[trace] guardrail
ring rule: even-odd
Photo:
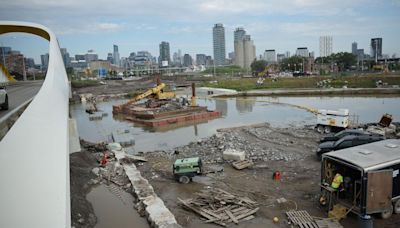
[[[0,34],[15,32],[29,33],[43,37],[49,41],[49,60],[48,69],[45,80],[39,92],[6,135],[0,142],[0,180],[1,184],[0,197],[0,227],[39,227],[43,228],[66,227],[71,227],[70,216],[69,161],[68,105],[68,98],[69,94],[67,77],[58,42],[54,33],[42,25],[24,22],[0,21]]]

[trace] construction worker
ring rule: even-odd
[[[332,188],[337,190],[337,188],[338,190],[340,186],[342,186],[343,181],[343,177],[340,173],[336,173],[332,182],[331,185]]]

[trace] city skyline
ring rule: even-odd
[[[319,55],[319,37],[328,34],[334,38],[333,52],[345,51],[350,52],[351,42],[356,41],[359,47],[369,51],[370,39],[376,37],[383,37],[383,54],[400,54],[400,46],[397,41],[400,35],[399,14],[400,2],[396,0],[382,2],[370,1],[329,1],[323,2],[312,0],[299,1],[282,3],[283,7],[266,0],[255,0],[248,2],[234,0],[230,1],[219,0],[215,1],[208,0],[200,2],[193,1],[189,4],[181,4],[177,1],[162,2],[158,1],[120,1],[111,5],[106,2],[81,1],[57,2],[46,0],[31,2],[24,0],[18,0],[11,2],[6,2],[2,5],[0,20],[21,20],[41,23],[55,31],[59,39],[60,45],[68,49],[72,54],[83,53],[90,49],[95,49],[101,59],[105,59],[111,51],[112,44],[118,44],[120,56],[125,57],[134,51],[146,50],[154,55],[158,55],[159,43],[164,40],[170,43],[172,53],[180,49],[194,57],[198,52],[213,56],[212,33],[212,24],[221,23],[225,26],[226,48],[226,53],[234,51],[233,33],[236,27],[243,27],[252,37],[257,48],[256,52],[258,56],[268,49],[275,49],[277,53],[294,52],[297,47],[307,47]],[[34,57],[37,62],[40,55],[46,52],[47,48],[46,40],[37,45],[23,45],[18,47],[20,40],[14,35],[0,36],[0,45],[17,47],[29,57]]]

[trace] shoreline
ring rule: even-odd
[[[341,89],[287,89],[265,90],[257,90],[243,91],[232,94],[220,94],[212,96],[214,98],[220,98],[243,97],[270,96],[317,96],[324,95],[322,96],[339,95],[346,96],[361,95],[359,96],[366,95],[389,95],[400,96],[400,88],[349,88],[345,89],[339,88]]]

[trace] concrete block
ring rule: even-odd
[[[121,151],[122,149],[122,147],[120,143],[110,143],[107,145],[107,149],[111,151],[117,150],[115,151]]]
[[[245,160],[245,153],[244,151],[240,151],[233,149],[228,149],[223,152],[223,159],[226,160],[233,161],[231,160],[237,161],[241,161]]]

